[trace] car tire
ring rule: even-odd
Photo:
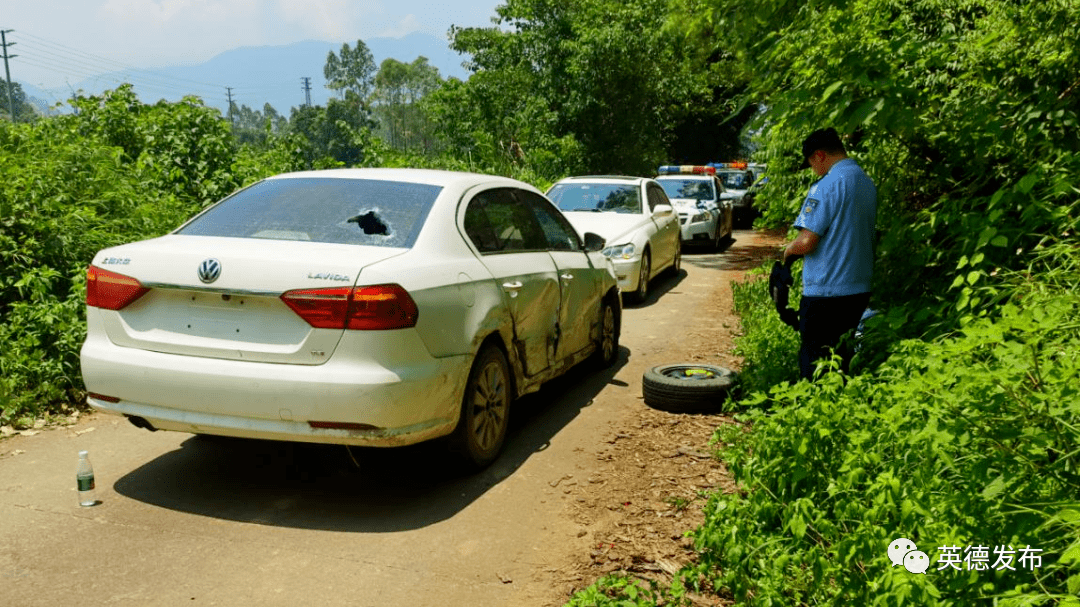
[[[672,264],[669,268],[671,275],[678,276],[681,270],[682,250],[681,236],[676,243],[676,252]]]
[[[646,371],[642,379],[643,399],[648,406],[665,411],[685,413],[690,412],[715,412],[721,409],[727,397],[737,385],[737,374],[732,370],[721,367],[686,362],[656,366]]]
[[[512,388],[509,364],[504,353],[496,346],[488,344],[481,348],[469,373],[458,424],[450,438],[451,450],[464,460],[464,464],[471,469],[481,469],[492,463],[501,451],[507,433],[509,408],[512,398]]]
[[[651,259],[649,251],[645,250],[642,257],[641,264],[639,267],[639,282],[637,288],[632,294],[631,298],[633,302],[638,303],[645,301],[648,296],[649,288],[649,279],[651,272]]]
[[[610,296],[606,296],[603,300],[601,307],[599,338],[593,360],[596,368],[608,368],[615,364],[619,357],[619,341],[621,330],[621,318],[616,305],[612,301]]]

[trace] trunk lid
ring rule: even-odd
[[[170,235],[101,251],[94,257],[93,265],[137,279],[150,291],[119,311],[99,309],[108,338],[116,345],[166,353],[226,359],[295,364],[321,364],[330,358],[344,330],[312,327],[279,298],[289,290],[354,287],[362,267],[404,253],[408,249],[300,241]]]

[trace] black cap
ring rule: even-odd
[[[844,147],[836,130],[831,128],[815,130],[802,141],[802,155],[803,161],[799,168],[804,169],[809,168],[808,158],[815,152],[821,150],[825,150],[830,152],[843,150]]]

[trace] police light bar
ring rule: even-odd
[[[744,162],[734,162],[732,163],[709,163],[708,166],[717,169],[748,169],[748,163]]]
[[[715,168],[711,166],[695,165],[667,165],[659,167],[658,175],[675,174],[684,174],[715,175]]]

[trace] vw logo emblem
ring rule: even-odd
[[[215,281],[219,278],[221,271],[221,263],[215,259],[207,259],[201,263],[198,269],[198,278],[204,283],[211,283]]]

